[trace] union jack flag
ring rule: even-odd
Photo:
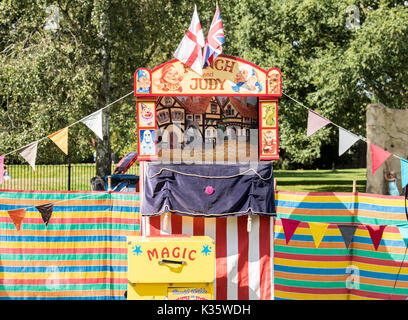
[[[204,68],[213,63],[214,59],[222,52],[222,44],[225,43],[225,39],[224,35],[222,22],[219,8],[217,3],[216,10],[210,27],[205,45],[204,52],[204,61],[203,68]]]

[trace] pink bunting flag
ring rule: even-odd
[[[0,186],[3,182],[4,172],[4,160],[5,156],[3,155],[1,156],[0,157]]]
[[[331,121],[319,115],[313,111],[309,109],[308,114],[307,134],[307,138],[313,134],[320,129],[330,123],[331,123]]]
[[[366,225],[366,227],[368,230],[374,246],[375,248],[375,250],[377,250],[381,240],[383,234],[384,228],[385,230],[386,225]]]
[[[300,221],[291,219],[281,218],[281,220],[285,236],[286,242],[286,244],[288,244],[292,236],[296,230],[300,222]]]
[[[372,168],[372,174],[374,174],[377,169],[384,163],[387,158],[391,156],[391,153],[373,144],[370,144]]]

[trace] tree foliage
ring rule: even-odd
[[[159,0],[120,1],[116,0],[60,0],[56,1],[36,0],[13,1],[0,0],[0,153],[4,154],[28,143],[44,137],[86,116],[104,104],[101,59],[101,31],[108,29],[110,81],[109,98],[110,102],[132,91],[134,71],[141,66],[152,68],[170,59],[189,24],[194,5],[196,3],[205,35],[209,28],[215,8],[215,1]],[[219,0],[226,39],[222,52],[248,60],[264,68],[277,67],[283,71],[283,92],[353,133],[365,135],[365,106],[371,102],[381,102],[392,108],[406,108],[408,100],[408,47],[406,37],[408,29],[408,8],[405,1],[366,0],[354,1],[288,0],[284,1],[254,0],[237,1]],[[321,162],[325,166],[347,160],[347,156],[337,157],[337,127],[328,125],[307,139],[306,134],[307,110],[283,94],[279,104],[281,165],[287,167],[309,167]],[[136,118],[134,97],[130,96],[109,108],[112,151],[119,157],[136,148]],[[96,136],[81,123],[70,127],[69,157],[72,162],[92,158]],[[66,158],[50,141],[46,140],[40,146],[37,162],[67,162]],[[52,5],[59,8],[59,26],[56,32],[44,29],[50,14],[46,9]],[[359,27],[347,28],[351,4],[359,8]],[[17,155],[11,154],[10,159],[21,160]],[[103,27],[102,21],[110,23]]]

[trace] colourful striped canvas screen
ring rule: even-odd
[[[275,254],[274,258],[275,280],[275,299],[294,299],[298,300],[331,299],[341,300],[346,299],[406,299],[408,295],[408,257],[406,257],[406,246],[397,225],[407,223],[403,197],[383,196],[359,193],[300,193],[279,191],[276,195],[277,215],[275,223]],[[329,224],[325,234],[317,249],[308,222],[317,222]],[[286,243],[281,218],[289,218],[300,222],[290,241]],[[386,225],[377,251],[374,247],[367,226]],[[358,225],[348,249],[346,246],[338,225]]]
[[[408,263],[405,255],[406,247],[397,225],[406,223],[404,200],[400,197],[345,193],[302,193],[277,191],[276,195],[277,215],[274,224],[272,219],[257,216],[253,221],[251,233],[246,232],[247,217],[215,218],[192,218],[173,215],[169,218],[168,229],[164,230],[160,219],[154,218],[142,226],[146,234],[187,233],[195,235],[208,234],[215,238],[218,249],[217,257],[216,294],[219,299],[405,299],[408,295]],[[127,280],[126,236],[142,234],[139,215],[139,195],[132,193],[80,192],[19,192],[2,190],[0,197],[0,299],[124,299]],[[44,224],[39,213],[34,206],[51,202],[55,203],[52,217],[47,229]],[[21,230],[17,231],[6,211],[17,208],[26,208],[26,214]],[[329,225],[317,249],[308,223],[315,222]],[[287,245],[282,227],[282,218],[301,221]],[[358,227],[348,249],[342,237],[338,225],[357,225]],[[385,226],[378,250],[374,248],[367,225]]]
[[[82,192],[52,192],[0,191],[0,299],[125,299],[124,295],[127,285],[127,254],[126,235],[140,235],[139,204],[139,194],[134,193]],[[18,208],[26,208],[26,214],[20,231],[17,231],[7,211]],[[47,228],[35,206],[47,203],[55,203],[52,215]]]

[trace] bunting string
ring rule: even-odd
[[[284,95],[301,106],[307,109],[307,110],[312,112],[318,115],[322,118],[326,119],[327,118],[325,118],[321,116],[315,111],[308,107],[303,104],[292,97],[288,95],[284,92],[282,90],[282,94]],[[348,130],[329,120],[328,119],[326,120],[330,121],[330,123],[342,130],[350,132]],[[366,138],[360,135],[355,135],[360,139],[366,142],[367,141]]]
[[[134,93],[134,91],[132,91],[121,97],[101,108],[94,112],[75,122],[55,132],[40,139],[30,143],[24,146],[9,152],[2,155],[4,157],[13,153],[17,152],[34,144],[34,143],[38,143],[58,133],[58,132],[73,126],[79,123],[86,121],[90,116],[103,111],[104,110],[124,99],[130,95]]]
[[[393,156],[400,160],[401,172],[402,188],[406,187],[408,183],[408,161],[397,155],[389,152],[367,141],[367,139],[361,135],[357,135],[324,117],[295,99],[284,92],[282,92],[283,95],[308,110],[307,137],[311,136],[314,133],[328,124],[332,124],[338,128],[339,136],[339,157],[343,154],[355,143],[359,140],[366,142],[370,147],[371,157],[372,161],[371,166],[371,173],[374,174],[385,161],[391,156]]]
[[[26,210],[33,208],[37,209],[40,213],[46,226],[48,227],[49,220],[51,219],[52,212],[55,205],[62,202],[76,200],[85,199],[89,197],[92,197],[96,194],[92,193],[90,194],[86,194],[85,196],[81,196],[69,199],[64,199],[40,205],[33,205],[26,207],[16,209],[8,210],[7,212],[15,225],[17,230],[20,230],[21,226],[23,222]],[[101,192],[101,194],[111,193],[113,191],[107,191],[105,192]]]

